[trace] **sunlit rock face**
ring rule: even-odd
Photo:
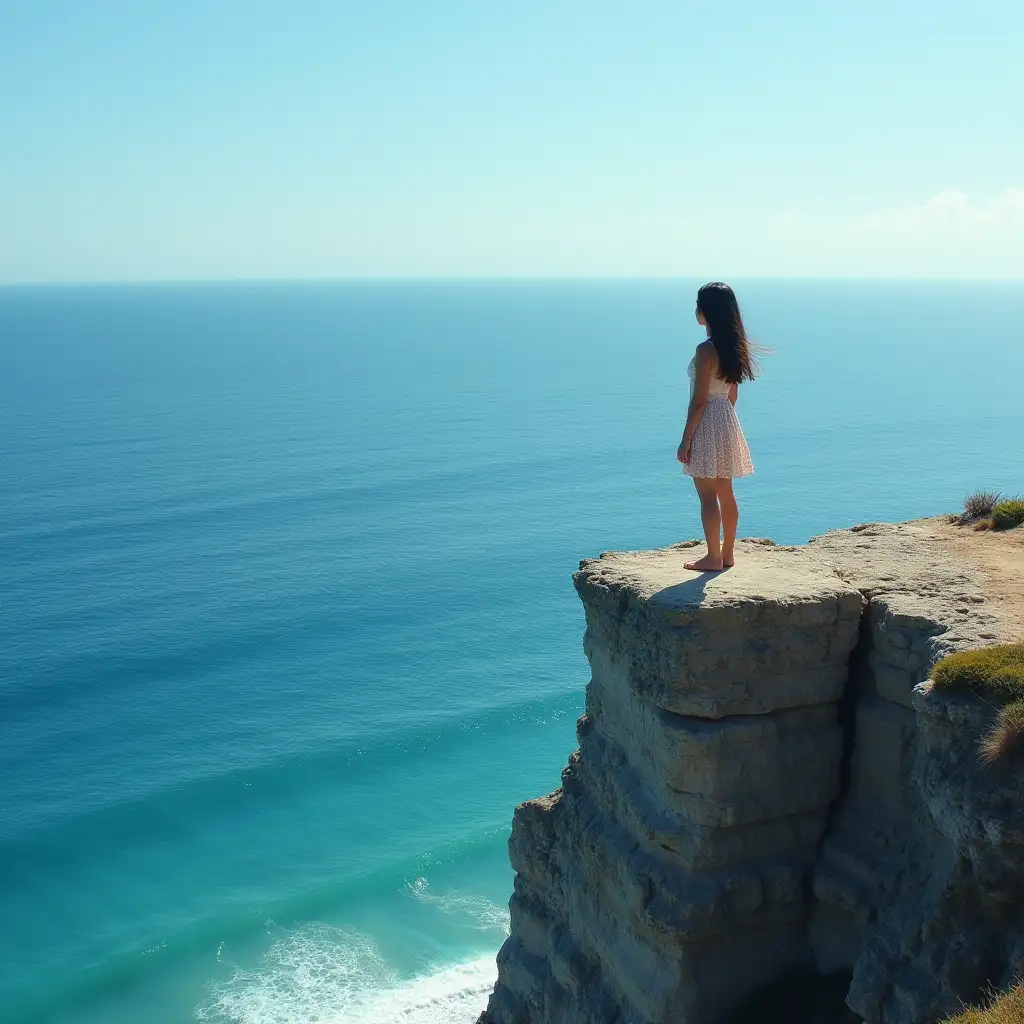
[[[733,570],[699,576],[683,569],[690,546],[604,555],[582,563],[574,581],[587,615],[584,648],[593,672],[577,739],[559,791],[516,808],[509,847],[515,877],[510,936],[498,956],[499,977],[482,1024],[715,1024],[757,1018],[759,993],[774,1003],[809,988],[793,979],[827,977],[821,992],[838,993],[834,1018],[815,996],[813,1015],[793,1004],[790,1022],[861,1019],[880,1024],[924,1024],[1024,966],[1024,904],[1020,887],[1023,813],[1019,772],[989,778],[975,756],[976,741],[994,713],[974,700],[942,698],[922,685],[936,659],[949,651],[1009,638],[986,606],[979,577],[924,545],[911,524],[873,525],[826,535],[799,549],[745,541]]]

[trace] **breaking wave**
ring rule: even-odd
[[[403,977],[388,964],[374,940],[360,931],[315,923],[290,931],[281,931],[255,969],[236,968],[229,980],[211,985],[209,997],[193,1011],[196,1019],[214,1024],[472,1024],[484,1008],[497,974],[493,952],[451,965],[441,966],[412,977]],[[475,916],[481,929],[508,929],[508,914],[485,900],[457,893],[433,894],[424,879],[409,885],[413,897],[433,902],[446,912]]]

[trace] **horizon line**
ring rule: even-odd
[[[50,280],[38,279],[0,281],[0,290],[62,288],[244,285],[249,284],[307,284],[492,283],[650,282],[717,280],[722,277],[704,277],[694,274],[572,274],[550,275],[507,274],[397,275],[273,276],[131,278]],[[810,274],[741,274],[724,275],[734,280],[776,282],[800,281],[831,282],[973,283],[978,284],[1024,284],[1024,276],[917,275],[913,274],[874,275],[864,274],[832,275]]]

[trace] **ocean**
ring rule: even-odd
[[[658,546],[701,534],[696,501],[674,458],[687,401],[686,365],[702,334],[692,318],[696,281],[264,283],[0,288],[0,1020],[52,1024],[427,1024],[474,1021],[493,982],[512,883],[505,847],[514,804],[558,787],[589,673],[582,649],[583,615],[570,580],[579,560],[604,550]],[[1024,492],[1024,283],[763,281],[735,282],[751,335],[765,347],[762,379],[742,388],[738,408],[758,473],[738,484],[742,533],[794,544],[833,527],[948,512],[976,487]]]

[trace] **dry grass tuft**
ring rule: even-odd
[[[989,519],[992,515],[994,507],[999,503],[1001,495],[997,492],[989,491],[977,491],[965,497],[963,505],[964,510],[959,519],[962,524],[970,523],[983,519]]]
[[[987,763],[995,762],[1021,747],[1024,742],[1024,699],[1006,705],[1002,708],[994,725],[979,747],[980,756]]]
[[[1020,983],[1000,998],[994,1000],[984,1007],[971,1009],[946,1020],[943,1024],[1024,1024],[1024,983]]]

